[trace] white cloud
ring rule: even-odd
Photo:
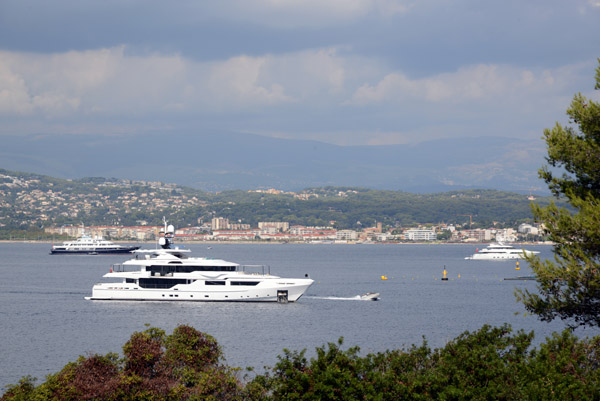
[[[200,62],[174,54],[130,55],[126,46],[89,51],[43,54],[0,52],[0,113],[5,123],[1,130],[6,133],[21,121],[32,127],[37,120],[48,132],[59,129],[67,132],[69,125],[83,132],[94,131],[82,125],[92,117],[106,132],[111,131],[110,123],[120,119],[126,120],[128,132],[140,127],[183,124],[188,121],[197,121],[239,131],[273,133],[281,137],[312,138],[339,144],[370,144],[403,143],[470,132],[471,135],[509,132],[508,115],[515,132],[533,132],[551,124],[563,114],[574,92],[588,88],[595,61],[544,70],[496,64],[475,64],[450,72],[414,79],[402,71],[390,71],[373,60],[362,58],[333,47],[259,56],[240,55],[219,61]],[[114,133],[123,128],[115,123]]]
[[[347,61],[338,55],[335,48],[329,48],[304,51],[269,57],[264,69],[264,79],[269,80],[274,79],[280,82],[284,82],[287,89],[298,99],[304,99],[317,95],[335,94],[343,90],[346,83],[346,77]]]
[[[386,102],[400,102],[416,99],[434,103],[444,102],[449,103],[461,103],[477,101],[485,101],[496,102],[504,97],[520,96],[524,94],[531,94],[536,95],[551,90],[561,79],[555,76],[561,71],[551,71],[547,70],[535,72],[527,69],[521,69],[500,65],[482,64],[462,68],[455,72],[442,74],[420,79],[411,79],[400,72],[390,73],[374,85],[364,84],[353,94],[353,103],[358,104],[364,104]]]
[[[229,111],[233,112],[291,103],[342,91],[345,83],[345,71],[344,60],[336,54],[335,49],[320,49],[276,56],[267,55],[262,57],[240,56],[216,62],[198,62],[176,55],[153,54],[142,56],[129,55],[123,45],[115,48],[53,54],[29,54],[9,52],[0,52],[0,113],[7,115],[39,115],[53,117],[72,113],[93,114],[137,114],[163,112]]]
[[[576,3],[576,9],[579,14],[579,15],[584,16],[594,13],[596,13],[600,7],[600,0],[586,0]]]
[[[24,115],[30,113],[33,107],[24,79],[16,72],[12,70],[6,60],[6,54],[0,54],[0,114],[9,114]]]
[[[261,74],[268,62],[268,58],[260,57],[239,56],[213,65],[209,74],[208,85],[210,92],[217,98],[212,98],[223,104],[230,102],[239,105],[249,105],[253,103],[262,104],[274,104],[291,101],[290,97],[284,94],[284,89],[281,84],[274,82],[264,85],[260,83]]]

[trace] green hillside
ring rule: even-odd
[[[308,188],[300,192],[277,193],[234,191],[211,193],[172,184],[93,177],[76,180],[65,180],[37,174],[15,172],[0,169],[0,235],[6,238],[6,233],[18,231],[41,231],[43,227],[73,224],[98,225],[123,225],[160,224],[164,215],[178,227],[195,226],[214,217],[226,217],[232,222],[239,222],[255,226],[260,221],[288,221],[291,225],[330,226],[340,229],[370,227],[381,221],[385,227],[403,227],[421,224],[434,224],[445,223],[476,227],[509,227],[532,218],[529,198],[521,194],[492,190],[471,190],[426,194],[344,187]],[[542,197],[535,200],[542,205],[549,203],[550,197]]]

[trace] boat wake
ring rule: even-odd
[[[360,294],[356,296],[352,297],[343,297],[327,296],[323,297],[317,296],[306,296],[306,298],[316,299],[329,300],[343,300],[352,301],[361,300]]]
[[[50,291],[51,290],[37,289],[23,289],[21,290],[16,290],[2,291],[3,293],[10,294],[29,294],[52,295],[59,294],[74,295],[83,295],[87,293],[83,291],[66,290],[58,289]]]
[[[347,297],[325,296],[308,296],[305,298],[317,299],[326,300],[347,301],[358,301],[373,300],[377,300],[378,298],[378,293],[376,297],[370,296],[366,296],[366,294],[364,295],[358,295],[351,297]]]

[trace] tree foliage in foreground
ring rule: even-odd
[[[536,220],[543,223],[551,241],[555,242],[555,261],[543,261],[538,257],[530,257],[530,264],[537,277],[539,294],[521,290],[517,294],[529,311],[539,316],[541,320],[548,321],[558,318],[567,321],[570,327],[585,326],[600,326],[600,104],[577,93],[567,111],[572,126],[564,127],[557,123],[553,129],[545,129],[544,134],[548,149],[547,160],[550,166],[565,171],[560,175],[546,166],[540,172],[540,176],[544,179],[555,196],[566,197],[573,211],[558,207],[553,203],[546,207],[534,206],[533,211]],[[600,89],[600,66],[596,70],[596,90]]]
[[[67,364],[60,372],[47,377],[46,382],[36,387],[32,377],[24,377],[19,384],[8,387],[0,401],[94,400],[98,401],[129,400],[175,401],[184,400],[428,400],[600,400],[600,337],[581,340],[567,330],[561,334],[555,333],[537,348],[531,349],[533,334],[520,331],[513,334],[509,325],[495,328],[486,325],[476,332],[465,332],[442,348],[433,350],[426,343],[403,350],[393,350],[361,357],[359,347],[342,349],[343,339],[316,349],[315,357],[308,359],[305,351],[284,351],[275,367],[251,380],[243,382],[237,378],[239,371],[222,365],[220,348],[213,338],[188,326],[178,326],[169,337],[162,330],[151,328],[141,333],[134,333],[123,348],[124,357],[120,360],[116,354],[82,356],[77,362]]]
[[[95,355],[80,357],[77,362],[67,364],[60,372],[48,376],[43,384],[37,387],[33,385],[34,380],[30,377],[25,377],[17,386],[10,386],[1,399],[2,401],[91,400],[105,401],[120,400],[126,401],[149,400],[198,400],[202,399],[229,400],[241,399],[241,385],[236,376],[236,370],[220,364],[221,350],[214,338],[185,325],[177,327],[169,337],[161,329],[151,328],[143,332],[135,332],[123,348],[124,358],[119,360],[117,354]]]
[[[486,325],[474,333],[465,332],[441,349],[431,350],[425,342],[419,347],[414,346],[406,351],[396,350],[359,357],[358,348],[340,349],[342,342],[317,349],[317,357],[307,361],[304,352],[285,352],[271,374],[258,378],[269,391],[268,399],[275,400],[398,400],[402,399],[421,400],[517,400],[596,399],[600,398],[599,339],[581,341],[566,330],[562,335],[555,334],[537,349],[529,351],[534,334],[520,331],[512,336],[510,326],[495,328]]]

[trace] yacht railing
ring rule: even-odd
[[[269,265],[239,265],[236,270],[241,271],[247,274],[262,275],[269,275],[271,274]],[[133,272],[141,270],[139,265],[127,265],[119,263],[111,265],[111,272]]]
[[[128,272],[139,271],[141,267],[137,266],[128,266],[121,264],[114,264],[110,267],[111,272]]]
[[[239,265],[239,270],[247,274],[264,275],[270,275],[270,266],[268,265]]]

